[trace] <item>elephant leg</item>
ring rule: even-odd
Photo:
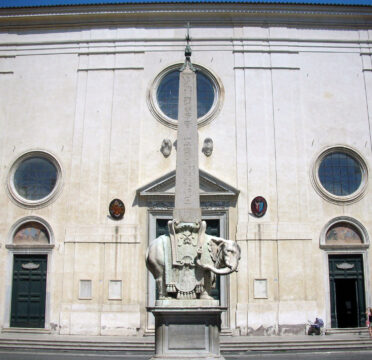
[[[160,300],[164,300],[166,297],[166,291],[164,282],[162,277],[161,276],[156,279],[156,286],[158,291],[159,299]]]
[[[211,274],[209,271],[204,273],[204,283],[203,290],[200,295],[200,299],[210,300],[214,299],[212,298],[214,297],[210,296],[212,288],[212,281]]]

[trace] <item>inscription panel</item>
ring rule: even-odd
[[[204,324],[172,324],[168,326],[168,337],[169,335],[168,344],[168,350],[188,350],[192,349],[199,350],[207,350],[206,346],[205,335],[206,328]]]

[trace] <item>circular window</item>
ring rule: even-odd
[[[164,124],[173,128],[177,128],[179,87],[180,69],[183,64],[176,64],[168,68],[158,75],[152,84],[148,92],[148,101],[150,109],[157,119]],[[206,124],[216,116],[222,104],[222,87],[220,81],[209,71],[197,65],[194,65],[196,69],[197,91],[197,113],[199,126]]]
[[[57,170],[53,163],[47,159],[34,156],[36,157],[31,157],[22,161],[17,168],[14,174],[14,186],[19,195],[28,200],[39,200],[49,195],[53,190],[57,181]]]
[[[362,181],[362,169],[358,162],[350,155],[339,151],[335,151],[325,156],[321,162],[318,170],[319,180],[324,188],[331,193],[337,196],[343,196],[352,194],[359,188]]]
[[[36,206],[44,204],[50,200],[57,192],[57,191],[60,186],[61,169],[58,163],[54,157],[47,153],[39,151],[25,154],[15,161],[11,169],[8,185],[11,194],[20,204],[30,206]]]
[[[367,167],[361,156],[351,149],[344,147],[335,147],[325,151],[318,157],[313,174],[313,178],[318,192],[324,197],[334,202],[353,202],[361,197],[366,187],[367,173]]]
[[[160,108],[165,115],[174,120],[178,120],[178,108],[179,86],[179,81],[180,73],[177,69],[170,72],[161,80],[157,90],[157,102]],[[196,72],[197,82],[197,116],[200,118],[208,113],[214,102],[215,93],[213,83],[208,77],[201,72]]]

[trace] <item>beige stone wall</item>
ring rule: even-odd
[[[147,91],[157,74],[172,64],[183,61],[184,29],[179,27],[114,26],[90,28],[5,31],[0,34],[1,97],[0,102],[0,273],[0,328],[9,326],[12,256],[7,246],[12,225],[25,216],[35,215],[45,220],[53,229],[55,246],[49,257],[47,327],[61,334],[141,335],[146,329],[147,277],[144,260],[149,231],[147,208],[137,205],[136,190],[175,169],[176,150],[166,159],[159,150],[163,138],[176,139],[176,131],[155,120],[147,105]],[[228,229],[229,237],[238,241],[243,251],[239,271],[230,277],[229,296],[230,328],[237,334],[282,334],[302,331],[307,320],[319,315],[330,325],[327,261],[324,251],[319,249],[319,235],[328,221],[342,215],[357,219],[369,232],[372,228],[370,204],[372,199],[369,182],[363,199],[348,205],[336,205],[320,197],[311,183],[311,170],[318,154],[327,146],[344,145],[356,150],[370,167],[371,160],[371,134],[369,125],[372,88],[370,56],[359,39],[372,40],[371,31],[248,26],[237,25],[220,28],[210,25],[204,27],[192,26],[193,62],[210,70],[221,80],[225,96],[222,108],[217,117],[199,130],[199,148],[206,137],[214,139],[213,155],[207,158],[200,152],[200,168],[240,190],[237,206],[229,209]],[[62,191],[49,205],[38,209],[22,208],[13,201],[7,191],[7,178],[12,164],[23,152],[43,149],[53,154],[62,167]],[[108,204],[116,196],[124,201],[126,209],[125,219],[115,222],[108,217]],[[268,214],[259,219],[250,215],[250,202],[258,194],[268,200]],[[108,299],[109,280],[122,280],[122,300]],[[267,279],[267,298],[254,298],[254,279]],[[79,280],[92,280],[92,299],[79,299]],[[366,302],[370,303],[369,250],[365,250]]]

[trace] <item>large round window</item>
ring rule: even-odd
[[[352,194],[359,188],[362,181],[362,170],[358,161],[350,155],[346,153],[338,151],[335,151],[325,156],[322,160],[319,167],[319,179],[324,188],[331,193],[337,196],[343,196]]]
[[[178,120],[178,109],[179,87],[180,72],[177,69],[168,73],[161,81],[157,90],[157,101],[161,110],[165,115],[174,120]],[[196,73],[197,81],[197,116],[200,118],[208,113],[214,103],[215,93],[213,82],[204,74],[200,71]]]
[[[56,159],[49,154],[44,152],[39,151],[25,154],[16,160],[11,169],[8,185],[11,193],[16,200],[21,204],[31,206],[44,204],[55,195],[60,184],[61,169]]]
[[[326,196],[330,200],[344,202],[350,202],[355,200],[361,196],[366,187],[367,173],[367,167],[361,156],[351,149],[344,147],[337,147],[326,150],[318,157],[314,171],[314,177],[317,188],[321,194]]]
[[[14,186],[18,194],[22,197],[28,200],[39,200],[49,195],[53,190],[57,181],[57,170],[54,164],[46,158],[34,156],[36,157],[31,157],[22,161],[17,168],[14,174]]]
[[[148,95],[149,105],[150,109],[159,121],[173,128],[177,128],[178,110],[180,67],[181,68],[182,64],[175,64],[162,72],[156,77],[149,90]],[[222,87],[220,81],[209,71],[201,67],[196,65],[197,93],[197,111],[198,123],[200,126],[205,124],[215,117],[221,107],[223,95]]]

